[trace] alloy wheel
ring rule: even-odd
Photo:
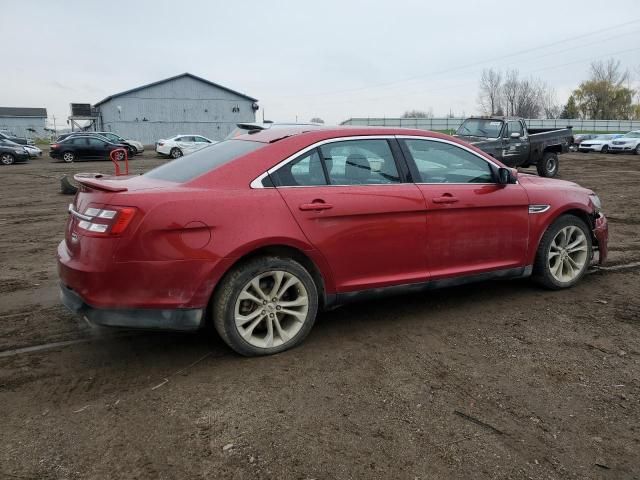
[[[74,160],[74,154],[70,152],[67,152],[63,154],[63,160],[68,163],[73,162]]]
[[[12,155],[8,153],[4,153],[0,158],[1,163],[5,165],[9,165],[13,164],[15,160],[13,156]]]
[[[255,347],[262,348],[268,348],[280,346],[288,342],[298,334],[307,319],[309,307],[309,298],[307,290],[300,279],[292,273],[280,270],[276,270],[259,274],[246,284],[241,291],[236,301],[234,311],[234,318],[237,331],[246,342]]]
[[[561,229],[556,235],[551,242],[548,254],[548,264],[551,275],[558,281],[564,283],[570,282],[580,275],[584,268],[588,260],[588,242],[583,230],[575,226],[568,226]]]

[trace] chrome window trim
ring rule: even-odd
[[[337,137],[319,141],[291,155],[266,171],[257,177],[250,183],[250,187],[254,189],[277,188],[275,187],[265,187],[262,183],[263,179],[291,161],[320,146],[331,143],[354,140],[385,140],[394,139],[395,135],[359,135],[361,136]],[[287,186],[276,187],[278,188],[303,188],[326,187],[362,186],[369,185],[390,185],[407,184],[400,182],[398,183],[376,184],[339,185],[335,184],[327,185],[309,185]]]
[[[446,139],[425,136],[411,135],[364,135],[344,137],[338,137],[322,140],[304,148],[286,158],[257,177],[250,184],[250,188],[255,189],[290,188],[307,188],[330,187],[363,186],[387,186],[414,184],[417,185],[497,185],[497,182],[483,183],[471,183],[467,182],[453,183],[435,183],[423,182],[371,184],[350,184],[340,185],[336,184],[324,185],[304,185],[292,186],[270,187],[265,186],[261,183],[266,177],[291,161],[320,146],[331,143],[354,140],[374,140],[407,139],[433,141],[448,144],[462,149],[485,161],[496,168],[502,168],[489,159],[483,156],[466,146]],[[516,180],[516,184],[520,183]]]

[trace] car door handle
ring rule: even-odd
[[[316,211],[327,210],[333,208],[333,205],[325,203],[326,202],[320,201],[315,201],[311,203],[302,204],[298,207],[302,211]]]
[[[433,203],[440,204],[448,204],[455,203],[459,201],[458,198],[448,195],[450,196],[443,196],[435,198],[432,198]]]

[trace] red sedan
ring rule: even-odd
[[[451,137],[426,131],[388,128],[309,128],[302,126],[255,131],[219,143],[135,177],[75,176],[82,186],[71,206],[65,237],[57,249],[62,301],[95,324],[117,327],[196,330],[210,320],[230,347],[244,355],[271,354],[298,345],[311,330],[318,310],[358,299],[497,278],[531,277],[549,289],[567,288],[579,281],[594,258],[603,263],[607,252],[607,223],[595,193],[570,182],[516,173],[481,151]]]

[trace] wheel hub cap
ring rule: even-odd
[[[564,283],[570,282],[579,276],[586,266],[588,259],[588,245],[586,237],[584,233],[580,228],[573,226],[567,226],[559,231],[551,242],[548,254],[548,265],[552,276],[558,281]]]
[[[309,304],[307,291],[300,279],[291,273],[283,271],[269,271],[256,276],[244,286],[237,298],[234,311],[235,324],[238,332],[247,343],[259,348],[271,348],[285,344],[295,337],[306,321]]]

